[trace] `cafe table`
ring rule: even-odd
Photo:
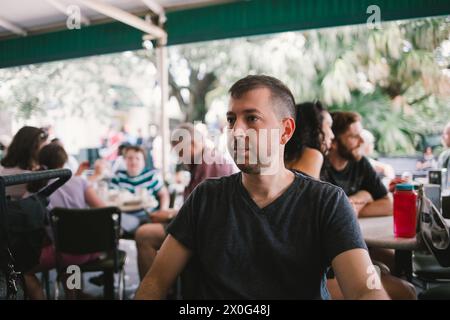
[[[412,251],[423,249],[424,247],[418,236],[411,238],[399,238],[394,236],[393,227],[393,216],[385,216],[383,217],[367,217],[358,219],[364,240],[369,248],[376,248],[391,249],[395,250],[395,269],[393,273],[396,276],[400,276],[404,275],[410,282],[412,278]]]
[[[139,216],[146,215],[154,210],[158,205],[157,200],[152,196],[140,194],[135,195],[123,190],[104,190],[99,194],[107,206],[112,206],[117,207],[122,211],[121,222],[121,226],[126,238],[135,236],[132,236],[141,223],[141,217]]]
[[[152,211],[148,209],[151,209],[155,208],[154,202],[147,200],[146,201],[140,200],[118,201],[117,201],[110,200],[105,203],[109,206],[115,206],[119,208],[123,212],[134,212],[142,210],[145,210]]]
[[[134,212],[142,210],[146,210],[150,211],[156,207],[157,207],[158,203],[155,203],[154,199],[149,197],[147,198],[130,197],[126,198],[122,197],[108,197],[104,200],[108,206],[115,206],[119,208],[123,212]]]

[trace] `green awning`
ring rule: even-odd
[[[365,23],[370,15],[366,12],[369,5],[379,5],[382,21],[416,18],[450,14],[450,0],[247,0],[169,12],[167,14],[168,20],[165,27],[169,36],[169,45],[226,38],[264,34],[287,31],[337,26]],[[119,22],[84,27],[79,30],[65,30],[0,41],[0,68],[100,54],[117,52],[142,48],[142,32]]]

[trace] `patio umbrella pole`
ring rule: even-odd
[[[161,130],[162,146],[162,175],[164,180],[166,180],[168,172],[169,167],[168,160],[169,160],[168,153],[169,149],[168,148],[170,142],[169,139],[169,122],[167,114],[167,105],[169,96],[168,91],[168,75],[167,52],[167,37],[163,37],[158,39],[157,44],[157,64],[158,68],[160,85],[161,93],[161,107],[160,120],[161,124],[160,126]]]

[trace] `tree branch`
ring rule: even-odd
[[[183,97],[181,94],[181,89],[182,89],[185,87],[181,87],[176,83],[174,78],[171,72],[169,72],[169,84],[171,88],[171,93],[177,100],[182,108],[186,108],[187,107],[187,103],[185,102]]]
[[[431,94],[427,94],[423,96],[410,102],[407,103],[410,105],[412,105],[423,101],[424,100],[425,100],[431,96]]]

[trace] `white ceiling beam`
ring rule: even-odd
[[[4,19],[0,17],[0,26],[18,35],[25,36],[27,35],[27,31],[24,29]]]
[[[61,1],[59,0],[45,0],[56,9],[62,13],[66,15],[70,15],[69,14],[67,11],[68,5],[61,3]],[[90,21],[87,17],[82,14],[80,15],[81,21],[84,25],[90,25]]]
[[[166,17],[164,8],[155,0],[141,0],[151,11],[158,15],[160,19],[159,19],[161,24],[165,23],[167,19]]]
[[[140,18],[124,10],[96,0],[77,0],[77,2],[95,11],[138,29],[148,34],[152,35],[156,38],[163,38],[167,37],[167,33],[161,28],[153,24],[148,23]]]

